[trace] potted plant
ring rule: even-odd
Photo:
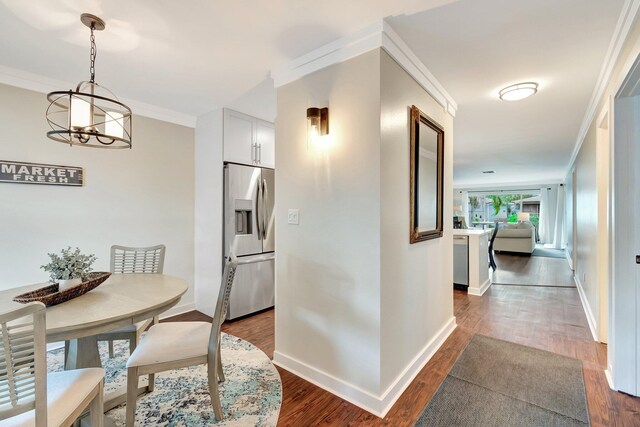
[[[73,252],[69,246],[67,249],[62,249],[61,254],[48,253],[51,261],[47,264],[40,267],[50,273],[51,281],[59,284],[59,291],[81,284],[91,270],[91,266],[97,258],[93,254],[87,255],[81,253],[78,247]]]

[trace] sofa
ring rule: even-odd
[[[535,235],[535,227],[529,222],[525,222],[501,224],[496,236],[493,247],[494,251],[501,252],[501,251],[508,252],[526,253],[530,254],[534,251],[536,242]]]

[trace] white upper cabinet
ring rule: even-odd
[[[242,113],[224,108],[224,161],[252,165],[274,168],[275,164],[275,136],[273,124]]]
[[[274,124],[258,119],[256,128],[257,130],[257,142],[258,164],[265,167],[275,168],[275,135]]]

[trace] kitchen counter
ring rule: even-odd
[[[456,236],[456,235],[461,236],[480,236],[486,234],[490,235],[493,231],[493,229],[482,230],[472,229],[454,229],[453,231],[453,235]]]
[[[488,250],[489,239],[494,229],[483,230],[453,229],[454,240],[457,237],[466,237],[468,240],[468,285],[467,292],[471,295],[482,296],[491,285],[488,263],[489,263]]]

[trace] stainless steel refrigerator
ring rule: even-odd
[[[273,169],[227,163],[224,167],[224,253],[226,258],[231,252],[240,259],[253,262],[238,266],[229,300],[227,319],[234,319],[274,306],[274,257],[275,253],[274,228],[274,194],[275,173]]]

